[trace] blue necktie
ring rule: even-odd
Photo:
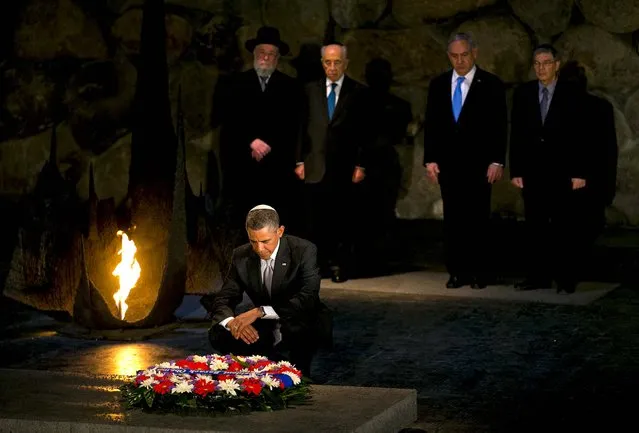
[[[454,91],[452,102],[453,110],[453,114],[456,122],[457,121],[461,112],[462,108],[462,96],[461,85],[465,78],[465,77],[461,76],[457,78],[457,83],[456,87]]]
[[[335,88],[337,87],[337,83],[331,83],[331,90],[328,96],[328,114],[329,120],[331,120],[333,116],[335,108],[336,102],[336,97]]]
[[[548,106],[549,92],[547,87],[543,87],[542,90],[542,98],[540,102],[542,124],[545,123],[545,119],[547,115],[548,110]]]

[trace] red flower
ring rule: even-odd
[[[300,378],[302,375],[301,371],[298,370],[284,365],[283,365],[279,368],[279,373],[283,373],[288,372],[298,375]]]
[[[237,362],[231,362],[227,371],[236,372],[242,370],[243,368],[241,364]]]
[[[249,370],[259,370],[271,365],[272,363],[271,361],[267,360],[262,360],[257,362],[249,368],[251,369]]]
[[[148,379],[149,377],[143,374],[141,374],[137,376],[135,380],[136,385],[138,385]]]
[[[215,391],[215,383],[212,381],[207,381],[200,379],[195,382],[193,392],[198,395],[205,397],[206,395]]]
[[[181,368],[190,368],[190,366],[192,363],[191,361],[185,360],[180,360],[175,363],[176,365],[177,366]]]
[[[248,378],[243,380],[241,385],[245,392],[246,391],[248,394],[252,394],[258,396],[260,393],[262,388],[261,381],[257,379],[252,378]]]
[[[165,394],[170,391],[170,390],[173,386],[172,382],[168,380],[163,380],[157,384],[153,386],[153,390],[158,394]]]
[[[219,376],[218,374],[217,380],[220,381],[231,380],[235,378],[235,376],[234,375],[230,375],[220,374]]]

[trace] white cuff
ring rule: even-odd
[[[262,306],[263,310],[265,314],[262,318],[263,319],[274,319],[278,321],[279,317],[275,311],[271,306]]]
[[[230,330],[226,325],[230,322],[230,321],[234,319],[234,317],[228,317],[220,322],[219,324],[227,330],[231,331]]]

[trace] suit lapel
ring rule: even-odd
[[[317,99],[321,105],[321,114],[324,121],[327,126],[329,122],[328,113],[328,104],[326,90],[326,79],[324,78],[316,83]]]
[[[559,83],[556,83],[553,95],[549,105],[548,110],[544,124],[545,126],[553,118],[553,114],[559,109],[554,108],[561,103],[561,99],[563,96],[563,91]],[[539,108],[539,117],[541,123],[541,111]],[[539,101],[539,98],[536,99]]]
[[[247,74],[246,78],[248,79],[246,80],[249,87],[248,87],[253,94],[261,94],[262,92],[261,86],[260,84],[260,80],[255,69],[251,69],[249,74]]]
[[[342,83],[342,88],[340,89],[339,96],[332,119],[331,119],[330,123],[334,123],[338,119],[340,115],[343,111],[344,106],[349,93],[352,89],[354,85],[353,81],[348,78],[350,77],[344,76],[344,79]]]
[[[247,272],[249,280],[249,287],[255,287],[258,294],[260,298],[266,297],[268,300],[268,294],[265,288],[262,283],[261,278],[261,266],[260,259],[258,255],[251,251],[250,255],[247,261]]]
[[[464,103],[462,107],[462,115],[464,110],[468,105],[473,103],[476,98],[475,95],[479,93],[479,88],[483,85],[482,76],[482,71],[477,67],[473,81],[472,81],[465,99]]]
[[[478,97],[474,95],[480,94],[480,90],[483,85],[483,73],[481,69],[476,65],[476,71],[463,104],[462,107],[459,118],[459,122],[461,122],[464,116],[464,112],[468,111],[468,107],[474,103],[476,98]],[[451,114],[452,112],[452,94],[451,96]],[[450,80],[452,84],[452,71]]]
[[[452,94],[451,90],[452,76],[453,73],[452,70],[446,74],[444,93],[445,97],[443,102],[444,108],[449,114],[451,121],[455,123],[453,111],[452,106]]]
[[[272,281],[271,286],[271,297],[275,296],[274,295],[280,287],[285,276],[287,272],[291,265],[290,255],[290,251],[286,237],[282,237],[280,240],[280,245],[277,256],[275,262]]]

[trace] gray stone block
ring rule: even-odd
[[[127,379],[120,377],[107,377],[43,371],[0,369],[0,433],[37,433],[41,432],[70,433],[175,433],[179,432],[202,433],[260,432],[267,433],[327,432],[392,433],[408,426],[417,419],[417,390],[316,385],[312,387],[312,404],[275,412],[255,412],[247,415],[227,416],[191,416],[147,414],[137,410],[125,410],[119,401],[120,394],[117,388]]]

